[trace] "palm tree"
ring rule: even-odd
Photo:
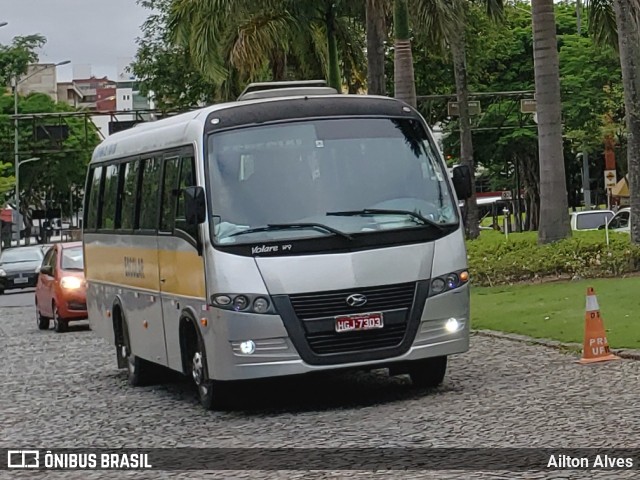
[[[366,0],[366,26],[367,48],[367,81],[368,93],[374,95],[386,95],[385,60],[385,47],[384,43],[386,38],[385,0]]]
[[[532,0],[534,65],[538,126],[538,137],[540,172],[540,218],[538,240],[541,244],[551,243],[571,236],[565,175],[562,130],[560,85],[559,74],[559,58],[557,46],[554,0]]]
[[[295,64],[306,74],[321,71],[331,86],[342,92],[343,82],[339,58],[340,51],[350,61],[359,58],[357,51],[361,45],[357,38],[345,38],[349,33],[342,14],[346,4],[345,0],[324,0],[313,2],[299,2],[295,0],[262,0],[258,2],[247,0],[175,0],[170,14],[169,28],[176,43],[188,46],[195,64],[207,77],[218,85],[225,86],[231,97],[230,83],[264,78],[268,73],[273,80],[286,78],[288,65]],[[359,66],[349,65],[351,72],[357,70]]]
[[[462,24],[458,31],[447,31],[446,35],[449,40],[454,68],[454,74],[459,117],[460,139],[460,156],[461,164],[468,166],[471,172],[475,172],[475,166],[470,116],[468,105],[469,99],[469,89],[466,64],[466,47],[465,30],[468,2],[463,0],[457,2],[456,11]],[[467,237],[471,239],[478,238],[480,233],[479,224],[479,214],[475,192],[475,176],[472,176],[472,197],[467,200],[465,206],[466,220],[465,225]],[[488,15],[495,20],[502,18],[503,6],[502,0],[483,0]]]
[[[393,17],[395,41],[394,44],[394,85],[395,91],[394,96],[415,108],[417,104],[415,84],[415,78],[411,46],[409,22],[409,12],[407,0],[394,0],[394,6]]]
[[[619,52],[624,92],[627,133],[627,162],[631,212],[630,217],[631,241],[636,244],[640,243],[640,90],[638,70],[640,66],[640,36],[638,32],[638,16],[640,12],[640,2],[636,0],[592,0],[589,12],[590,30],[597,43],[610,45]]]

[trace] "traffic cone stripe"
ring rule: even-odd
[[[595,295],[587,295],[586,300],[586,308],[587,312],[591,312],[598,311],[599,309],[597,298]]]
[[[585,320],[585,332],[582,358],[577,362],[583,364],[619,359],[621,358],[611,353],[608,343],[596,296],[593,288],[589,287],[587,290]]]

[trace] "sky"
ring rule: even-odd
[[[137,49],[136,38],[142,35],[140,28],[150,11],[138,6],[135,0],[0,0],[0,23],[9,22],[6,26],[0,28],[0,44],[10,43],[13,37],[32,34],[40,34],[46,37],[47,42],[39,52],[41,62],[54,63],[68,60],[72,63],[57,68],[58,82],[70,81],[74,76],[74,69],[78,72],[87,71],[90,67],[90,73],[97,77],[107,76],[113,80],[117,80],[118,66],[134,57]]]

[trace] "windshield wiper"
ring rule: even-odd
[[[248,229],[229,235],[229,237],[246,234],[252,234],[250,233],[272,231],[294,229],[313,229],[315,228],[324,230],[338,236],[345,238],[349,240],[353,240],[352,236],[346,233],[323,224],[319,223],[288,223],[284,224],[268,224],[267,226]]]
[[[328,212],[325,214],[328,216],[353,216],[376,215],[407,215],[418,221],[424,225],[430,225],[442,231],[445,229],[443,226],[433,221],[426,218],[422,215],[416,212],[407,210],[377,209],[365,209],[361,210],[350,211]]]

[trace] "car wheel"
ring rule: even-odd
[[[50,320],[42,315],[39,310],[39,309],[36,304],[36,315],[37,325],[40,330],[48,330],[50,327]]]
[[[68,326],[66,321],[60,318],[58,309],[56,305],[54,303],[52,310],[53,310],[53,314],[54,330],[58,333],[64,332],[66,331]]]
[[[442,383],[445,376],[447,365],[447,359],[446,355],[441,357],[430,358],[412,362],[409,372],[410,377],[413,385],[419,388],[429,388],[436,387]]]

